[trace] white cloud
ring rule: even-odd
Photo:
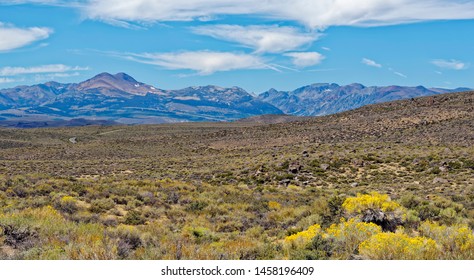
[[[0,51],[7,51],[19,48],[30,44],[36,41],[43,40],[49,37],[49,36],[53,31],[48,28],[40,27],[20,28],[5,24],[0,22]]]
[[[81,7],[85,5],[88,0],[75,0],[77,1],[69,0],[0,0],[0,5],[12,5],[31,4],[46,5],[55,6],[76,7]]]
[[[389,67],[388,70],[394,74],[403,78],[409,78],[404,74],[402,73],[397,71],[391,67]]]
[[[38,74],[34,75],[34,79],[37,83],[38,82],[49,80],[54,80],[72,77],[80,76],[80,73],[78,72],[74,72],[70,73],[54,73],[42,74]]]
[[[0,68],[0,76],[13,76],[29,74],[54,73],[62,73],[76,71],[82,71],[89,70],[89,67],[69,66],[61,64],[53,64],[49,65],[45,65],[29,67],[6,67]]]
[[[295,66],[300,67],[306,67],[315,65],[320,64],[325,57],[321,54],[317,52],[291,52],[293,53],[288,53],[284,54],[284,55],[292,58],[292,62]]]
[[[26,4],[53,4],[58,2],[60,1],[54,0],[0,0],[0,4],[5,5],[9,5]]]
[[[15,82],[15,80],[10,78],[0,77],[0,84],[3,83],[10,83]]]
[[[73,72],[71,73],[57,73],[41,74],[35,75],[35,80],[40,80],[55,79],[66,78],[80,76],[80,73],[78,72]]]
[[[234,15],[251,15],[280,20],[288,20],[300,22],[312,28],[322,28],[330,26],[378,26],[432,20],[467,19],[474,19],[474,2],[463,0],[420,0],[416,1],[408,0],[367,0],[363,1],[345,0],[320,0],[316,1],[302,0],[263,0],[259,1],[249,0],[163,0],[159,1],[153,0],[136,0],[132,1],[112,0],[89,0],[83,9],[84,14],[89,18],[101,20],[116,20],[142,22],[167,21],[187,21],[205,19],[212,19],[217,16]]]
[[[298,29],[293,27],[272,25],[270,26],[259,26],[253,25],[249,26],[231,25],[206,25],[192,28],[192,31],[197,34],[210,36],[214,38],[232,42],[236,42],[242,45],[256,50],[257,53],[278,53],[295,50],[303,46],[308,45],[314,41],[319,37],[319,34],[313,33],[303,33]]]
[[[56,73],[48,74],[47,76],[51,78],[65,78],[78,76],[82,75],[78,72],[73,72],[71,73]]]
[[[47,5],[56,3],[58,1],[54,0],[0,0],[0,5],[10,5],[29,4],[47,4]]]
[[[119,54],[114,54],[117,56],[142,63],[160,66],[166,69],[175,70],[190,70],[198,72],[201,75],[208,75],[217,72],[244,69],[274,69],[274,67],[268,65],[258,56],[247,54],[224,52],[200,51],[189,51],[187,52],[159,53],[131,54],[127,54],[123,55]]]
[[[378,63],[373,60],[367,58],[363,58],[361,62],[366,65],[368,66],[380,68],[382,67],[382,65]]]
[[[460,61],[452,59],[450,60],[438,59],[436,59],[431,61],[432,64],[440,68],[455,70],[462,70],[467,69],[469,65],[467,63]]]
[[[392,72],[396,75],[397,75],[403,78],[407,78],[408,77],[404,74],[396,71]]]

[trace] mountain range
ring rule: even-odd
[[[281,110],[286,114],[301,116],[319,116],[333,114],[358,108],[366,105],[398,100],[434,95],[444,93],[468,91],[468,88],[447,89],[435,88],[426,88],[422,86],[412,87],[395,86],[377,87],[375,86],[369,87],[356,83],[344,86],[332,83],[319,83],[302,87],[292,91],[279,91],[272,89],[259,95],[260,99],[273,105]]]
[[[279,91],[272,89],[257,96],[253,95],[238,87],[226,88],[215,86],[197,86],[176,90],[164,90],[139,82],[125,73],[114,74],[102,73],[90,79],[79,83],[67,84],[52,82],[30,86],[18,86],[14,88],[0,90],[0,125],[20,127],[54,126],[100,124],[140,124],[200,121],[229,121],[268,114],[279,115],[313,116],[330,114],[353,109],[364,105],[394,100],[418,97],[450,92],[468,90],[463,88],[453,90],[441,89],[429,89],[422,87],[403,87],[399,86],[379,87],[366,87],[360,84],[341,86],[334,84],[314,84],[291,91]]]
[[[126,124],[164,123],[195,121],[224,121],[264,114],[282,114],[282,111],[237,87],[223,88],[215,86],[191,87],[179,90],[162,90],[137,81],[125,73],[112,74],[102,73],[81,83],[65,84],[52,82],[31,86],[20,86],[9,89],[0,90],[0,117],[5,121],[33,121],[49,122],[59,120],[80,118],[98,120],[106,120]]]

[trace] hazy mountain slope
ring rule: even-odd
[[[19,86],[14,88],[0,90],[0,121],[0,125],[15,126],[23,123],[60,124],[75,119],[85,119],[95,121],[114,122],[128,124],[145,124],[199,121],[229,121],[256,116],[285,114],[299,116],[311,116],[326,115],[349,110],[366,105],[388,101],[434,95],[457,90],[429,89],[422,87],[403,87],[399,86],[379,87],[366,87],[360,84],[341,86],[334,84],[312,84],[289,92],[279,91],[272,89],[255,97],[239,87],[225,88],[214,86],[195,86],[177,90],[164,90],[139,82],[125,73],[110,74],[102,73],[80,83],[65,84],[52,82],[30,86]],[[279,122],[271,120],[261,120],[266,123]]]
[[[352,84],[344,86],[340,86],[336,84],[314,84],[299,88],[291,92],[279,91],[272,89],[259,95],[262,100],[271,104],[279,108],[286,114],[305,116],[311,116],[326,115],[349,110],[357,108],[365,105],[403,99],[426,96],[455,91],[462,91],[467,89],[446,90],[448,89],[428,89],[422,86],[414,87],[389,86],[387,87],[366,87],[360,84]]]
[[[273,106],[260,100],[238,87],[228,88],[223,88],[215,86],[193,87],[177,90],[161,90],[149,85],[137,81],[125,73],[112,74],[102,73],[92,78],[77,84],[64,84],[53,82],[31,86],[21,86],[10,89],[0,90],[0,118],[9,121],[46,121],[67,120],[81,118],[114,121],[128,124],[181,122],[190,121],[226,121],[264,114],[282,114],[280,110]]]

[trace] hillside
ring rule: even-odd
[[[67,128],[17,129],[0,129],[0,258],[11,259],[329,259],[474,259],[474,235],[474,92],[462,92],[377,104],[330,116],[292,119],[269,116],[240,122],[218,123],[189,123],[133,126],[91,126]],[[403,251],[403,242],[414,244],[409,251]],[[389,248],[396,248],[393,254],[387,254]]]

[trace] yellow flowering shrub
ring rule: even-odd
[[[106,232],[104,226],[100,224],[90,223],[76,223],[69,221],[62,216],[57,210],[50,206],[32,209],[30,208],[17,212],[5,214],[0,216],[0,225],[10,225],[18,229],[27,229],[33,233],[35,237],[30,239],[28,246],[17,258],[30,259],[113,259],[116,255],[116,250],[110,239],[106,237]],[[18,240],[17,244],[22,245],[22,240]]]
[[[347,221],[343,218],[339,224],[333,224],[328,228],[324,231],[323,237],[327,239],[332,239],[334,243],[335,258],[348,258],[355,253],[360,243],[366,240],[371,237],[371,236],[382,232],[381,227],[373,223],[365,223],[353,218]]]
[[[377,192],[372,192],[369,194],[359,194],[355,197],[351,197],[346,199],[342,205],[342,206],[348,214],[359,214],[368,209],[379,209],[385,212],[392,212],[402,207],[398,203],[391,201],[389,196],[385,194],[381,194]]]
[[[373,236],[359,245],[359,254],[366,259],[385,260],[394,260],[437,259],[439,255],[439,250],[436,242],[432,239],[424,237],[411,237],[404,233],[382,232],[384,233],[379,233]]]
[[[315,225],[310,226],[307,230],[299,232],[295,234],[286,237],[284,241],[286,245],[289,245],[298,248],[302,248],[306,246],[317,234],[321,232],[321,228],[319,224],[315,224]]]
[[[269,201],[268,204],[269,209],[272,210],[277,210],[281,208],[282,207],[281,204],[275,201]]]
[[[60,201],[65,203],[72,202],[76,202],[75,199],[71,196],[63,196],[60,200]]]
[[[72,214],[76,212],[78,210],[77,201],[76,199],[70,196],[64,196],[58,200],[55,204],[55,208],[65,213]]]
[[[59,212],[50,206],[46,206],[46,207],[34,209],[25,209],[19,212],[16,212],[0,215],[0,224],[6,224],[22,226],[38,227],[45,228],[49,234],[58,229],[59,228],[62,229],[66,221]]]
[[[443,259],[474,259],[474,236],[472,230],[466,225],[456,225],[452,226],[440,225],[436,222],[426,221],[420,225],[419,230],[422,235],[433,239],[442,247]]]

